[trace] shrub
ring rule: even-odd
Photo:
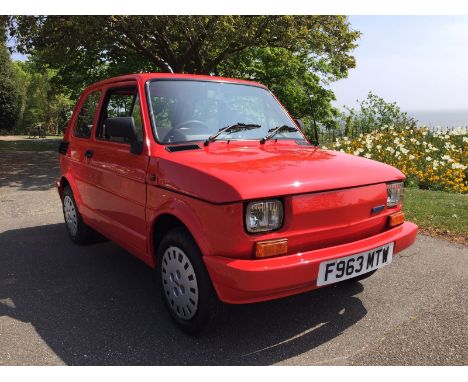
[[[361,134],[353,140],[347,137],[339,138],[333,143],[329,144],[328,148],[372,159],[389,164],[401,170],[407,177],[406,184],[410,186],[417,186],[423,189],[440,190],[461,193],[468,193],[468,173],[467,169],[468,151],[467,145],[468,141],[468,129],[460,127],[452,130],[443,129],[432,132],[425,128],[417,128],[410,126],[399,128],[392,126],[382,126],[379,130],[375,130],[367,134]]]

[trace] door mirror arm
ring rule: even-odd
[[[130,143],[130,153],[138,155],[142,153],[143,149],[143,142],[136,140],[135,140]]]
[[[136,131],[135,124],[133,117],[115,117],[111,118],[107,118],[105,123],[106,127],[106,134],[112,137],[123,138],[126,142],[130,144],[130,152],[133,154],[141,154],[143,150],[143,143],[138,140]]]

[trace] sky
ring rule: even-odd
[[[363,32],[354,53],[357,63],[356,68],[350,70],[348,78],[336,82],[331,85],[337,99],[334,105],[341,108],[343,105],[356,107],[356,99],[363,100],[370,90],[387,101],[396,102],[404,111],[425,110],[468,110],[468,16],[349,16],[352,29]]]

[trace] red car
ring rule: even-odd
[[[172,318],[185,332],[196,333],[212,325],[226,303],[241,304],[269,300],[300,293],[348,279],[357,280],[367,277],[381,267],[391,263],[393,256],[413,243],[417,232],[417,225],[403,220],[402,205],[404,175],[393,167],[367,159],[323,149],[309,143],[301,131],[301,122],[293,120],[285,109],[265,86],[254,82],[207,76],[164,74],[137,74],[113,78],[91,85],[82,94],[59,149],[61,176],[57,183],[68,233],[75,243],[84,244],[92,241],[96,231],[115,242],[156,270],[163,299]]]

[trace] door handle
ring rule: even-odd
[[[86,150],[84,154],[86,158],[91,158],[93,155],[93,151],[89,149],[87,150]]]

